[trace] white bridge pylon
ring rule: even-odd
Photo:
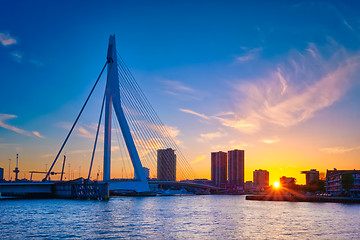
[[[150,190],[148,181],[131,134],[130,129],[124,114],[121,104],[121,99],[119,87],[119,80],[116,45],[115,40],[115,35],[110,35],[107,57],[108,64],[107,67],[107,81],[105,93],[105,119],[104,154],[103,181],[109,183],[109,190],[115,190],[119,189],[124,190],[133,190],[137,192],[149,192]],[[111,123],[112,107],[114,108],[115,116],[120,126],[132,164],[134,168],[134,181],[117,181],[111,180],[111,130],[112,128]]]

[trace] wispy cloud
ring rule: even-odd
[[[162,85],[162,90],[165,94],[173,96],[182,101],[189,101],[198,100],[202,99],[205,93],[203,92],[188,86],[184,83],[179,81],[169,80],[161,80],[159,81]]]
[[[263,49],[261,47],[257,48],[252,48],[252,49],[245,47],[240,48],[245,52],[239,56],[236,57],[236,62],[238,62],[242,63],[250,61],[255,59],[259,56]]]
[[[0,114],[0,127],[7,129],[11,131],[13,131],[20,134],[28,136],[34,136],[34,135],[40,138],[44,138],[40,133],[36,131],[30,132],[8,124],[4,122],[8,120],[17,118],[17,116],[16,115],[8,114]]]
[[[205,119],[209,120],[211,118],[203,114],[199,113],[196,112],[188,109],[179,109],[180,111],[194,115],[202,118]]]
[[[192,88],[187,86],[183,83],[178,81],[168,80],[162,80],[161,82],[165,85],[166,89],[174,91],[174,90],[178,92],[190,92],[190,93],[194,92],[194,88],[193,90]]]
[[[39,133],[40,132],[35,131],[31,132],[36,136],[40,138],[46,138]]]
[[[218,131],[219,132],[208,133],[200,134],[200,139],[199,137],[198,141],[203,142],[208,141],[213,139],[222,137],[226,136],[226,134],[222,132]]]
[[[239,143],[238,141],[232,140],[230,141],[229,141],[227,145],[215,145],[211,147],[214,151],[226,151],[234,149],[243,149],[249,145],[246,143]]]
[[[95,138],[95,134],[91,133],[86,129],[82,126],[79,126],[76,130],[78,136],[86,138],[93,139]]]
[[[353,151],[360,150],[360,146],[355,146],[357,147],[338,147],[324,148],[320,149],[320,151],[330,154],[340,154]]]
[[[280,142],[280,139],[276,138],[272,138],[270,139],[263,139],[259,141],[266,144],[274,144]]]
[[[199,162],[203,161],[206,157],[206,155],[202,155],[200,156],[199,156],[192,161],[191,164],[199,163]]]
[[[23,54],[17,51],[13,52],[12,51],[11,55],[14,61],[19,62],[17,63],[21,63],[23,59]]]
[[[309,45],[305,54],[298,53],[298,58],[292,56],[289,60],[290,65],[280,65],[277,70],[269,74],[268,78],[249,81],[235,86],[236,92],[234,102],[239,101],[239,109],[243,115],[234,114],[234,116],[222,117],[216,117],[223,125],[235,128],[241,131],[251,133],[261,129],[261,124],[268,123],[279,125],[285,127],[292,126],[313,117],[316,112],[332,105],[342,97],[350,87],[352,82],[354,73],[360,68],[360,56],[348,56],[344,50],[340,46],[330,59],[324,60],[315,45]],[[241,95],[241,100],[237,97]]]
[[[242,132],[247,133],[253,133],[259,130],[259,125],[254,122],[250,122],[246,120],[240,119],[235,115],[230,117],[233,117],[231,118],[227,118],[217,117],[213,117],[218,120],[219,120],[222,125],[228,127],[234,128]]]
[[[1,33],[0,31],[0,43],[4,46],[8,46],[13,45],[17,43],[17,40],[12,36],[8,33]]]
[[[210,120],[216,120],[220,122],[223,126],[230,127],[234,128],[246,133],[251,133],[255,132],[259,129],[259,125],[249,122],[246,121],[248,120],[241,119],[237,116],[235,112],[224,112],[217,114],[213,116],[208,116],[204,114],[198,113],[192,110],[186,109],[179,109],[180,111],[194,115],[203,119]]]
[[[13,119],[18,117],[16,115],[6,114],[0,114],[0,127],[13,131],[20,134],[27,135],[29,136],[30,134],[26,131],[22,129],[16,127],[5,123],[6,119],[7,120]]]
[[[170,137],[174,139],[175,138],[179,135],[180,131],[177,127],[166,125],[164,126],[167,132],[170,136]]]
[[[176,126],[162,125],[158,125],[146,122],[147,121],[137,121],[142,125],[144,125],[151,129],[154,133],[149,135],[154,135],[152,136],[158,135],[158,136],[163,138],[164,139],[171,139],[178,145],[183,145],[183,142],[177,138],[180,134],[180,130]]]

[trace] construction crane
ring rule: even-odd
[[[64,169],[66,158],[65,154],[64,157],[62,169],[62,172],[51,172],[48,174],[53,175],[61,174],[61,178],[60,181],[64,180],[63,179]],[[46,174],[49,172],[35,171],[29,171],[29,173],[31,173],[30,181],[32,181],[33,172],[34,173]]]
[[[31,181],[32,181],[32,177],[34,173],[45,174],[47,174],[47,172],[39,171],[29,171],[30,175],[31,173],[30,180]],[[50,175],[55,175],[60,174],[63,172],[50,172]]]

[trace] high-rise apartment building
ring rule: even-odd
[[[259,169],[260,170],[255,170],[253,173],[253,177],[254,187],[258,189],[260,189],[265,188],[269,186],[269,172],[265,170]]]
[[[211,178],[213,185],[218,186],[224,186],[227,182],[227,153],[225,152],[219,151],[221,152],[212,152],[211,155]]]
[[[228,151],[228,184],[234,186],[240,187],[244,187],[244,150],[240,150],[234,149],[236,150]]]
[[[175,150],[174,150],[170,148],[166,149],[161,149],[157,150],[157,179],[160,181],[176,181],[176,157]]]

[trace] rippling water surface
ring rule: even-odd
[[[244,196],[213,196],[133,197],[126,197],[112,198],[106,202],[101,201],[61,200],[57,199],[47,200],[6,200],[0,201],[0,207],[1,239],[58,239],[62,238],[81,239],[107,239],[111,238],[150,239],[360,239],[360,205],[352,204],[324,203],[307,203],[246,201]]]

